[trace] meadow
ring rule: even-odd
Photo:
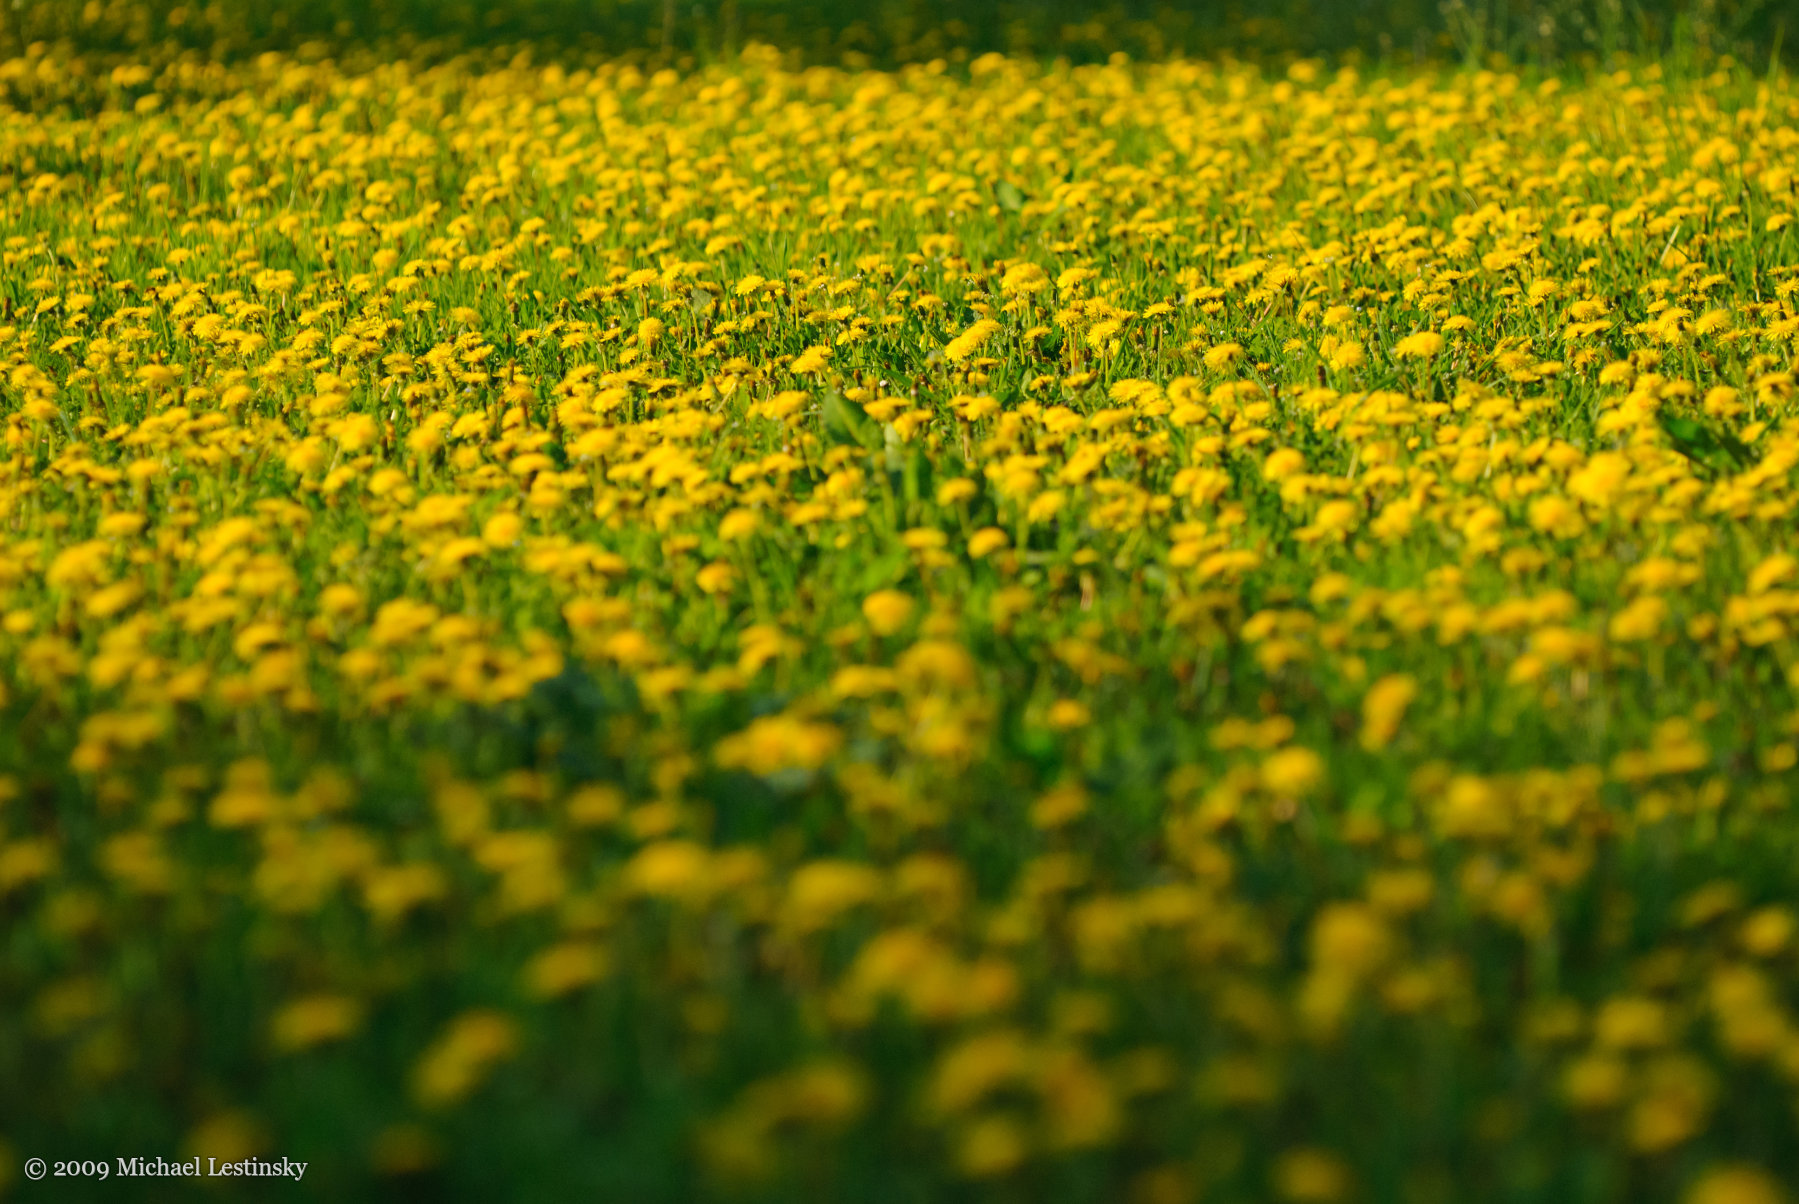
[[[362,48],[315,38],[218,55],[182,41],[198,12],[112,1],[79,10],[105,37],[30,40],[30,8],[0,93],[0,1198],[190,1199],[193,1183],[27,1181],[26,1160],[264,1156],[309,1162],[303,1187],[207,1183],[217,1199],[1004,1201],[1617,1201],[1771,1204],[1799,1195],[1799,555],[1799,90],[1779,64],[1709,51],[1532,68],[1451,53],[1448,62],[954,53],[916,61],[810,60],[759,42],[668,56],[518,40]]]

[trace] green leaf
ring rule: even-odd
[[[881,432],[859,404],[844,397],[833,389],[825,396],[822,416],[825,433],[836,443],[858,445],[872,450],[882,446]]]
[[[1759,462],[1759,457],[1752,448],[1745,444],[1732,432],[1725,430],[1718,433],[1718,438],[1723,449],[1735,463],[1739,471],[1746,470]]]
[[[1022,208],[1026,198],[1017,186],[1006,180],[1001,180],[996,186],[995,191],[998,204],[1004,209],[1010,212],[1019,212]]]
[[[1659,422],[1675,450],[1695,463],[1715,471],[1744,470],[1754,465],[1759,457],[1730,431],[1718,431],[1695,419],[1658,413]]]

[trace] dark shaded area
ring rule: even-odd
[[[157,0],[121,1],[27,0],[21,6],[0,5],[0,46],[12,52],[35,41],[68,41],[90,50],[186,49],[223,57],[304,46],[331,53],[386,44],[416,54],[535,43],[539,52],[594,51],[690,64],[725,57],[750,41],[772,44],[809,62],[861,66],[969,57],[991,51],[1078,61],[1103,60],[1114,53],[1153,58],[1172,54],[1486,61],[1493,57],[1542,65],[1602,61],[1618,53],[1711,57],[1727,53],[1758,67],[1782,54],[1790,10],[1775,0],[1109,0],[488,0]]]

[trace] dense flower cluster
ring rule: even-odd
[[[30,1154],[290,1155],[339,1198],[393,1198],[397,1175],[437,1199],[541,1182],[546,1198],[883,1198],[1776,1201],[1799,1176],[1799,824],[1790,808],[1799,748],[1798,90],[1733,68],[1673,81],[1653,64],[1540,83],[1499,71],[1360,76],[1299,61],[1283,76],[1189,62],[1053,68],[995,56],[886,73],[791,68],[766,49],[692,73],[510,57],[373,63],[273,54],[232,66],[181,55],[113,62],[40,46],[0,67],[0,423],[0,1054],[0,1179]]]

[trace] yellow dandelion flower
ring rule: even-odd
[[[1046,714],[1046,721],[1052,729],[1060,731],[1071,731],[1090,725],[1093,717],[1091,711],[1087,705],[1077,700],[1064,698],[1052,703]]]
[[[1363,720],[1361,743],[1371,751],[1377,751],[1387,746],[1395,736],[1407,710],[1417,693],[1417,680],[1409,674],[1394,674],[1382,678],[1371,687],[1364,697],[1362,706]]]
[[[944,348],[944,356],[953,363],[960,363],[967,359],[983,346],[995,334],[1001,329],[1000,323],[990,319],[983,319],[976,322],[965,331],[953,338]]]
[[[976,532],[970,537],[967,545],[970,557],[980,559],[1009,545],[1010,539],[1006,532],[996,527],[987,527]]]
[[[1784,1204],[1788,1197],[1776,1179],[1760,1168],[1744,1165],[1728,1165],[1707,1169],[1690,1186],[1682,1198],[1684,1204]]]
[[[1444,340],[1441,334],[1430,331],[1422,331],[1402,338],[1395,343],[1392,355],[1397,359],[1412,359],[1427,360],[1435,358],[1443,349]]]
[[[354,1034],[362,1024],[363,1010],[361,1002],[346,996],[321,994],[304,997],[288,1004],[275,1015],[271,1025],[272,1040],[278,1049],[286,1051],[303,1050],[322,1043],[341,1040]]]
[[[824,370],[832,356],[832,348],[820,345],[808,348],[795,358],[789,369],[795,376],[814,375]]]
[[[1205,366],[1209,369],[1216,371],[1221,370],[1238,361],[1244,355],[1244,348],[1239,343],[1223,343],[1209,349],[1202,358]]]
[[[477,1088],[496,1064],[515,1055],[520,1040],[516,1021],[500,1011],[476,1008],[454,1018],[414,1066],[412,1076],[413,1095],[422,1107],[441,1108],[458,1103]]]
[[[877,635],[888,636],[896,634],[906,626],[915,608],[915,601],[908,595],[898,590],[882,590],[868,596],[862,604],[863,614],[870,627]]]

